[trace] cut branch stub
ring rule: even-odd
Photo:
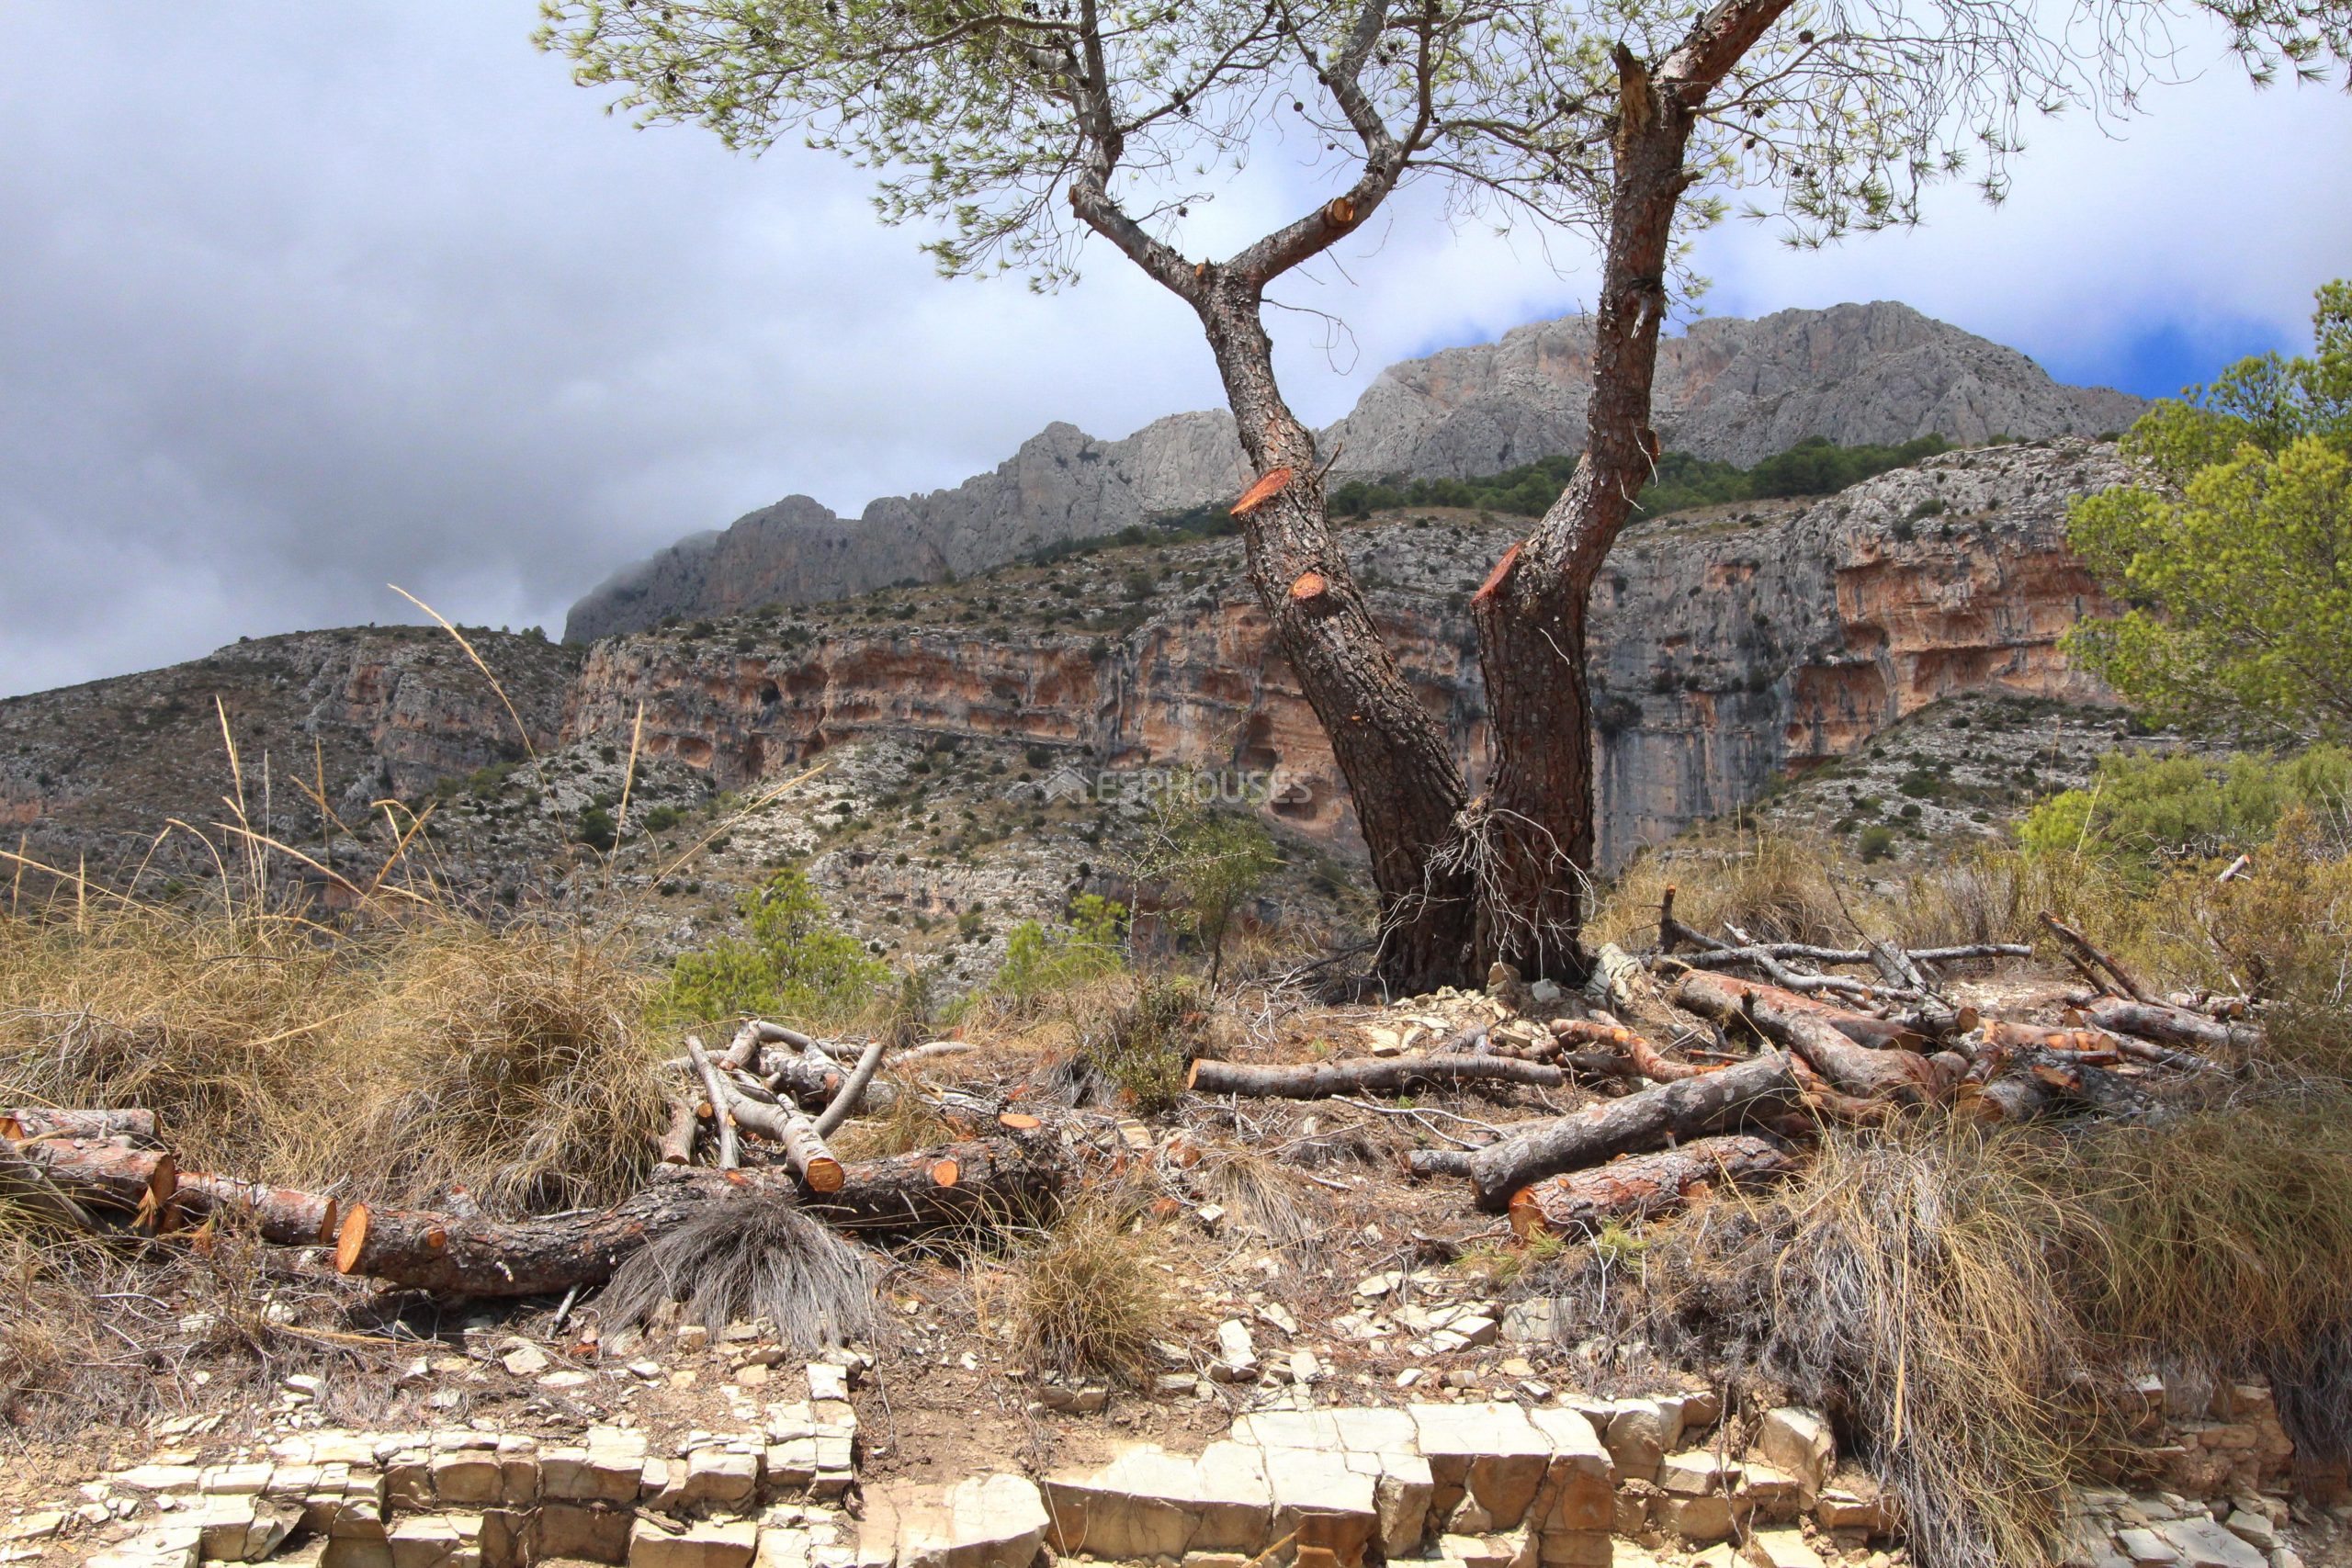
[[[1329,582],[1323,574],[1311,570],[1300,575],[1292,584],[1289,590],[1289,596],[1294,602],[1306,604],[1322,598],[1328,593]]]
[[[1484,604],[1494,598],[1515,568],[1522,547],[1522,541],[1514,543],[1507,548],[1485,581],[1473,596],[1474,604]]]
[[[1325,214],[1328,223],[1336,228],[1345,228],[1353,224],[1357,217],[1357,209],[1354,201],[1343,195],[1335,198],[1326,206]]]
[[[1252,485],[1230,509],[1230,515],[1238,518],[1250,516],[1287,486],[1294,476],[1294,470],[1287,465],[1271,470]]]

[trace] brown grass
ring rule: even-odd
[[[0,931],[0,1099],[11,1103],[152,1108],[185,1167],[305,1187],[338,1183],[394,1202],[431,1202],[460,1184],[490,1208],[523,1213],[616,1198],[633,1188],[651,1156],[648,1138],[664,1114],[649,1049],[636,1024],[644,980],[625,952],[571,931],[520,925],[495,931],[462,916],[431,909],[344,934],[283,917],[111,905],[76,925],[12,922]]]
[[[1812,1168],[1753,1223],[1724,1206],[1664,1251],[1652,1245],[1650,1278],[1667,1280],[1665,1312],[1679,1315],[1702,1299],[1710,1335],[1745,1348],[1758,1371],[1799,1400],[1831,1413],[1900,1506],[1915,1557],[1943,1568],[2026,1568],[2056,1561],[2063,1489],[2092,1429],[2084,1411],[2060,1403],[2080,1367],[2081,1339],[2052,1262],[2062,1219],[2059,1196],[2043,1185],[2023,1141],[1930,1123],[1825,1138]]]
[[[1840,897],[1853,900],[1832,878],[1854,881],[1840,852],[1828,842],[1737,827],[1697,834],[1637,857],[1606,889],[1587,937],[1641,948],[1655,944],[1660,900],[1668,886],[1676,887],[1676,914],[1683,922],[1711,936],[1720,936],[1727,920],[1759,941],[1843,942],[1854,933]]]
[[[1067,1373],[1099,1373],[1136,1381],[1150,1365],[1152,1341],[1169,1337],[1175,1312],[1175,1292],[1157,1263],[1161,1250],[1157,1230],[1124,1208],[1100,1199],[1072,1208],[1018,1260],[1013,1299],[1016,1339],[1028,1363]]]

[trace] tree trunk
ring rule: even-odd
[[[1283,400],[1273,377],[1269,339],[1261,320],[1262,284],[1212,267],[1195,302],[1220,371],[1243,446],[1261,477],[1287,470],[1289,478],[1241,517],[1250,580],[1273,630],[1274,641],[1320,722],[1348,785],[1369,855],[1382,925],[1377,967],[1390,986],[1409,992],[1469,982],[1485,965],[1471,962],[1473,908],[1469,877],[1447,860],[1466,790],[1453,742],[1397,664],[1352,573],[1329,519],[1315,438]]]
[[[1661,451],[1652,423],[1653,385],[1679,201],[1696,176],[1684,168],[1685,149],[1708,96],[1792,0],[1728,0],[1700,15],[1679,46],[1653,67],[1619,44],[1615,57],[1619,102],[1605,247],[1597,302],[1585,450],[1564,492],[1525,539],[1506,552],[1471,603],[1479,635],[1495,765],[1463,835],[1481,864],[1476,963],[1511,962],[1526,976],[1581,982],[1588,964],[1579,938],[1589,905],[1595,846],[1593,726],[1585,644],[1591,589]]]
[[[1596,1232],[1610,1222],[1649,1218],[1678,1209],[1713,1188],[1752,1186],[1784,1178],[1795,1164],[1786,1148],[1777,1142],[1747,1134],[1697,1139],[1669,1150],[1629,1156],[1595,1168],[1550,1178],[1521,1189],[1510,1201],[1509,1213],[1513,1230],[1522,1240],[1539,1235],[1573,1235]]]
[[[2085,1011],[2091,1021],[2110,1032],[2166,1044],[2189,1045],[2214,1051],[2245,1050],[2259,1043],[2260,1031],[2245,1026],[2224,1023],[2200,1014],[2165,1005],[2106,998],[2096,1001]]]
[[[81,1206],[129,1218],[143,1230],[167,1228],[171,1201],[179,1183],[175,1162],[168,1152],[136,1145],[127,1138],[48,1135],[24,1141],[4,1140],[6,1153]]]
[[[60,1109],[20,1107],[0,1112],[0,1136],[21,1139],[62,1134],[77,1137],[119,1138],[141,1147],[162,1147],[156,1115],[149,1110]]]
[[[332,1197],[239,1180],[232,1178],[199,1173],[180,1175],[174,1201],[183,1224],[204,1223],[207,1219],[250,1220],[264,1241],[280,1246],[315,1246],[334,1243],[337,1235],[340,1213],[338,1202]]]
[[[1604,1163],[1616,1156],[1710,1133],[1747,1112],[1770,1106],[1792,1107],[1799,1102],[1799,1087],[1784,1053],[1772,1051],[1718,1073],[1645,1088],[1617,1100],[1598,1102],[1570,1116],[1532,1124],[1469,1156],[1465,1163],[1479,1206],[1493,1213],[1504,1210],[1518,1190],[1544,1178]]]

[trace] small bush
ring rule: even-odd
[[[2188,755],[2118,753],[2099,758],[2090,789],[2065,791],[2036,806],[2020,829],[2020,842],[2032,854],[2087,854],[2148,867],[2184,858],[2218,858],[2258,847],[2268,840],[2284,814],[2292,807],[2339,808],[2352,795],[2352,750],[2322,745],[2285,760],[2240,755],[2222,763]]]
[[[1119,1089],[1121,1099],[1141,1115],[1158,1114],[1173,1107],[1185,1089],[1188,1066],[1198,1046],[1205,1021],[1203,999],[1193,987],[1182,980],[1146,979],[1132,1001],[1113,1010],[1102,1027],[1086,1031],[1080,1050],[1084,1061]]]
[[[1008,934],[1005,956],[990,987],[1022,1006],[1032,1005],[1048,993],[1125,969],[1125,908],[1096,895],[1083,894],[1073,900],[1069,925],[1049,928],[1033,920],[1019,922]]]
[[[1066,1373],[1097,1373],[1134,1380],[1149,1366],[1154,1340],[1168,1337],[1176,1305],[1169,1279],[1157,1266],[1157,1235],[1121,1210],[1098,1201],[1071,1211],[1020,1261],[1015,1290],[1016,1335],[1025,1359],[1033,1365]]]
[[[840,930],[804,873],[789,869],[776,873],[762,888],[740,896],[736,905],[749,930],[748,940],[723,938],[705,950],[680,955],[650,1012],[653,1022],[674,1025],[706,1025],[752,1013],[838,1022],[871,1007],[889,977],[888,967],[870,957],[858,939]]]
[[[1828,842],[1748,829],[1726,834],[1704,834],[1665,853],[1645,853],[1622,874],[1602,902],[1591,927],[1594,938],[1645,945],[1655,937],[1659,900],[1668,884],[1677,887],[1677,918],[1711,935],[1728,920],[1761,942],[1840,942],[1852,933],[1831,877],[1841,858]]]

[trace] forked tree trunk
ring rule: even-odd
[[[1445,861],[1466,791],[1452,741],[1405,675],[1374,619],[1330,521],[1316,441],[1281,398],[1261,316],[1262,288],[1249,279],[1211,268],[1195,300],[1245,448],[1262,480],[1285,469],[1290,477],[1241,516],[1250,580],[1272,627],[1275,641],[1322,726],[1350,790],[1369,854],[1382,919],[1379,971],[1391,985],[1410,992],[1463,981],[1472,974],[1474,906],[1469,880]]]

